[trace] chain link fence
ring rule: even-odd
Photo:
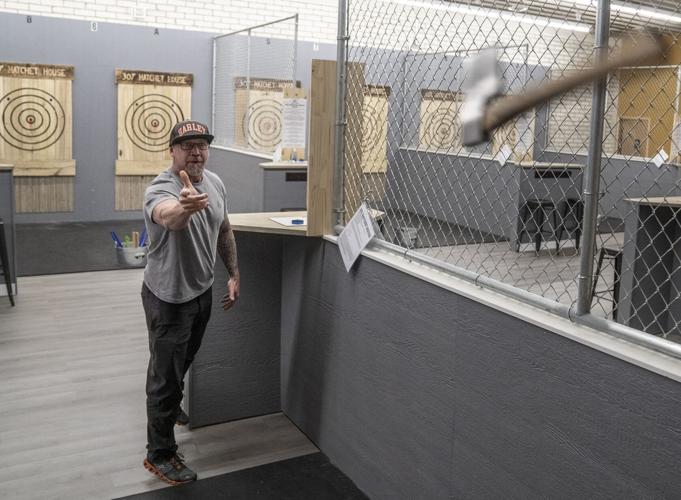
[[[609,3],[586,0],[475,0],[456,2],[393,0],[348,0],[339,37],[345,41],[346,79],[344,119],[361,121],[361,130],[346,126],[342,161],[344,166],[344,202],[347,218],[364,201],[379,213],[382,238],[415,254],[421,254],[575,308],[581,301],[592,314],[671,340],[679,340],[681,272],[681,128],[680,123],[681,5],[674,0],[620,1],[599,13],[608,29],[598,34],[599,10]],[[642,34],[664,36],[666,61],[658,65],[618,69],[599,86],[591,84],[575,88],[522,114],[495,131],[486,143],[473,147],[462,147],[460,108],[469,86],[464,63],[487,48],[496,48],[504,96],[514,96],[548,80],[559,79],[590,67],[603,40],[613,53],[633,49]]]
[[[284,89],[296,86],[298,19],[298,15],[256,26],[214,38],[213,103],[212,129],[215,136],[214,145],[241,150],[251,151],[271,155],[280,144],[282,135],[282,98]]]

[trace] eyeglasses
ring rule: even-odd
[[[180,148],[184,151],[192,151],[196,146],[200,150],[207,150],[209,146],[210,145],[206,142],[195,143],[187,142],[180,142],[179,144]]]

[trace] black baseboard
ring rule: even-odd
[[[136,266],[120,265],[110,233],[114,230],[121,238],[135,231],[141,232],[145,226],[143,220],[128,220],[124,221],[112,221],[20,224],[16,224],[16,250],[17,276],[43,275],[131,268]]]

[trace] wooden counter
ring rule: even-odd
[[[677,207],[681,208],[681,196],[670,196],[668,197],[659,197],[637,198],[626,198],[625,201],[635,204],[643,205],[656,206]]]
[[[308,169],[308,161],[302,161],[300,162],[264,162],[259,164],[260,167],[266,170],[291,170]]]
[[[621,268],[621,277],[617,320],[628,326],[656,335],[665,335],[672,331],[676,331],[681,320],[681,303],[678,299],[678,291],[681,286],[681,268],[678,263],[681,252],[681,196],[647,197],[625,199],[634,206],[625,216],[624,241]]]
[[[567,163],[555,163],[533,162],[521,162],[516,165],[524,169],[531,169],[554,170],[577,169],[582,170],[585,166],[581,164]]]
[[[269,219],[272,217],[307,217],[307,211],[297,211],[295,212],[274,212],[252,213],[243,213],[229,214],[229,221],[234,231],[239,231],[263,233],[302,236],[307,236],[307,226],[299,226],[295,227],[289,226],[284,226]]]
[[[14,223],[15,210],[14,179],[13,174],[14,170],[14,166],[10,164],[0,164],[0,218],[3,218],[9,265],[9,272],[14,290],[12,291],[16,296],[17,290],[16,239]],[[4,279],[0,279],[0,297],[7,295]]]

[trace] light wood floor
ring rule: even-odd
[[[0,499],[89,499],[118,497],[166,486],[142,468],[146,439],[145,393],[144,389],[148,350],[145,322],[140,299],[141,269],[20,278],[17,306],[10,309],[7,297],[0,297]],[[204,478],[230,471],[315,452],[316,448],[282,413],[192,430],[178,429],[176,434],[180,449],[191,466]]]

